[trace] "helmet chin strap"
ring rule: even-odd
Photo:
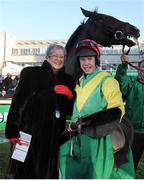
[[[95,62],[96,68],[98,66],[99,68],[100,64],[100,57],[96,57],[95,55]]]

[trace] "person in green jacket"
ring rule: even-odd
[[[60,148],[59,156],[60,178],[65,179],[123,179],[134,178],[135,176],[132,153],[130,147],[124,148],[126,147],[122,140],[123,138],[121,131],[119,140],[115,138],[118,136],[116,129],[123,120],[122,118],[125,112],[124,105],[118,82],[108,73],[100,70],[100,50],[99,45],[94,41],[89,39],[85,39],[78,42],[75,53],[77,58],[77,63],[79,67],[83,71],[83,75],[80,79],[76,87],[76,97],[74,105],[72,118],[72,122],[69,126],[68,130],[69,134],[69,138]],[[117,121],[115,121],[114,116],[120,113],[120,115]],[[118,113],[116,113],[112,110],[118,110]],[[111,111],[111,113],[107,113]],[[116,143],[115,145],[114,140]]]
[[[134,136],[134,140],[132,145],[132,149],[134,161],[135,169],[136,171],[139,162],[143,153],[144,153],[144,60],[142,60],[138,63],[138,67],[139,71],[138,72],[138,76],[131,76],[127,75],[128,66],[127,61],[128,63],[129,59],[128,55],[123,54],[121,57],[122,64],[119,65],[117,69],[115,78],[119,81],[121,91],[125,102],[125,106],[126,114],[127,118],[131,121],[134,127],[135,131]]]

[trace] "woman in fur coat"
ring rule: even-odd
[[[45,178],[58,178],[57,162],[59,147],[59,138],[61,133],[65,130],[66,120],[66,115],[71,114],[73,105],[74,95],[75,82],[72,77],[65,73],[64,66],[64,62],[66,54],[64,47],[59,45],[53,44],[48,47],[46,54],[46,59],[43,63],[41,67],[27,67],[23,69],[20,75],[20,80],[16,89],[8,115],[6,126],[6,138],[10,139],[12,146],[16,146],[16,143],[21,144],[20,137],[20,131],[22,131],[31,135],[32,135],[31,143],[29,148],[28,153],[24,162],[22,162],[12,159],[12,170],[14,174],[14,178],[22,179],[29,178],[27,179],[36,178],[40,179]]]

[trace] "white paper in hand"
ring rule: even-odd
[[[19,161],[24,162],[26,157],[26,155],[27,155],[31,140],[32,136],[29,134],[25,133],[21,131],[20,132],[20,137],[21,145],[17,144],[16,145],[15,147],[11,158]]]

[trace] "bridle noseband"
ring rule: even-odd
[[[111,33],[114,38],[119,41],[122,41],[120,40],[125,39],[124,33],[120,30],[115,31],[112,27],[110,28],[108,27],[110,26],[105,23],[105,28],[107,32]],[[95,24],[97,23],[96,19],[95,21],[93,17],[89,17],[90,22]],[[99,23],[102,23],[102,21],[99,21]]]
[[[111,34],[112,34],[112,36],[116,39],[114,40],[121,41],[125,39],[126,39],[125,33],[124,33],[120,30],[115,31],[112,27],[110,28],[108,27],[110,26],[105,23],[105,30]],[[126,51],[124,51],[125,45],[123,45],[122,52],[126,54],[129,54],[130,50],[130,46],[129,49]],[[90,22],[96,24],[97,22],[93,17],[89,17]],[[100,21],[98,22],[102,24],[102,21]]]

